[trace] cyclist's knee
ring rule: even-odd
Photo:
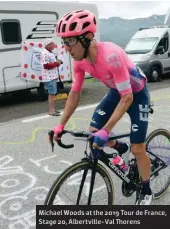
[[[135,157],[139,157],[144,155],[146,152],[146,148],[144,143],[140,143],[142,144],[131,144],[131,151]]]
[[[115,146],[116,142],[116,140],[112,140],[108,142],[107,142],[106,146],[111,148]]]
[[[98,131],[98,129],[94,127],[90,126],[89,128],[89,132],[92,132],[90,133],[97,131]]]

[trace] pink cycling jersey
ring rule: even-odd
[[[88,60],[84,59],[81,61],[74,61],[73,64],[74,74],[74,78],[72,86],[72,91],[77,91],[77,92],[81,91],[85,76],[85,72],[89,73],[92,76],[102,82],[108,87],[117,89],[121,95],[124,95],[133,92],[137,92],[142,90],[146,83],[146,77],[142,71],[139,68],[137,69],[132,61],[126,54],[122,48],[113,43],[107,42],[97,42],[97,57],[93,65],[90,64]]]

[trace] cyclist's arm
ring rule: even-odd
[[[82,86],[84,81],[85,72],[81,69],[75,64],[73,65],[74,73],[74,77],[71,91],[70,91],[66,104],[63,115],[62,116],[60,124],[65,125],[77,107],[79,103],[80,99],[80,95]]]
[[[133,95],[131,86],[130,81],[130,77],[128,69],[123,57],[120,55],[121,56],[116,56],[116,65],[112,65],[111,67],[112,73],[113,73],[116,86],[121,96],[121,98],[119,102],[112,115],[104,127],[110,131],[112,130],[112,129],[115,125],[118,122],[128,109],[132,103],[133,101]]]

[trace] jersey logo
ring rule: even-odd
[[[115,68],[119,68],[117,67],[121,68],[122,66],[121,62],[120,61],[119,56],[117,54],[113,53],[114,54],[111,54],[106,57],[106,61],[107,61],[109,65]]]
[[[100,109],[99,109],[95,111],[97,112],[95,113],[97,113],[102,116],[106,114],[106,112],[105,112]]]
[[[134,124],[132,126],[132,132],[137,132],[138,130],[138,125]]]
[[[148,121],[149,113],[149,107],[150,106],[146,105],[139,104],[139,114],[140,118],[139,116],[140,121],[145,121],[143,122],[147,121],[146,122]]]

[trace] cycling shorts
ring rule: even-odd
[[[146,139],[146,137],[148,126],[149,107],[150,103],[150,94],[149,94],[147,86],[146,86],[139,92],[137,92],[133,93],[133,101],[127,112],[129,114],[131,122],[131,126],[130,139],[131,144],[137,144],[144,143]],[[121,98],[119,92],[115,89],[109,89],[109,91],[107,94],[96,108],[92,117],[91,121],[90,126],[95,128],[100,129],[107,123],[119,102]]]

